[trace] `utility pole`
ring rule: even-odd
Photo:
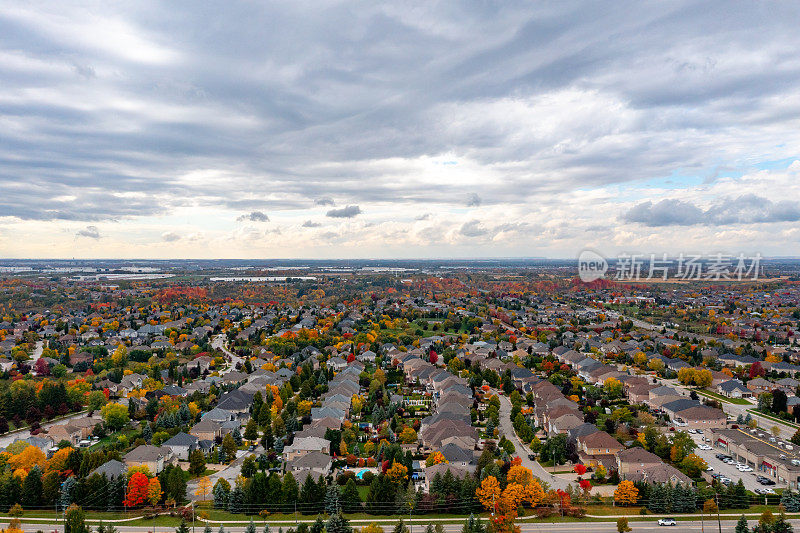
[[[719,511],[719,496],[718,492],[715,496],[716,501],[717,505],[717,513],[718,521],[719,533],[722,533],[721,525],[721,521]]]

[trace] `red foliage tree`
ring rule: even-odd
[[[436,364],[438,360],[438,354],[433,350],[431,350],[429,356],[429,360],[431,364]]]
[[[579,485],[582,490],[587,491],[591,489],[592,487],[591,481],[587,479],[583,479],[579,481]]]
[[[355,359],[355,355],[351,352],[347,357],[347,363],[352,363]]]
[[[766,373],[759,361],[756,361],[750,366],[749,371],[749,379],[753,379],[757,377],[761,377]]]
[[[146,500],[148,493],[148,486],[149,482],[147,476],[140,472],[135,472],[131,477],[128,484],[127,497],[124,502],[124,507],[135,507],[141,504]]]
[[[580,463],[575,465],[574,470],[579,476],[583,476],[586,472],[587,471],[587,467]]]

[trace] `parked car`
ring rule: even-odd
[[[658,520],[658,525],[661,526],[676,526],[677,524],[675,519],[673,518],[662,518]]]

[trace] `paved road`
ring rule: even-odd
[[[225,334],[220,334],[213,338],[211,344],[213,348],[220,350],[230,358],[231,363],[228,368],[220,373],[226,374],[235,370],[238,363],[244,364],[244,359],[229,350],[225,344]]]
[[[502,434],[513,443],[519,456],[522,461],[522,465],[531,470],[534,476],[550,484],[551,488],[565,490],[570,484],[568,481],[555,477],[544,469],[539,463],[528,458],[528,454],[531,453],[528,447],[523,444],[517,436],[514,430],[510,419],[510,415],[512,406],[510,401],[506,396],[500,395],[498,391],[494,391],[498,396],[500,400],[500,423]]]
[[[556,523],[539,522],[535,523],[518,523],[521,533],[584,532],[617,533],[616,520],[607,522],[578,522]],[[629,522],[632,532],[655,531],[664,531],[670,533],[695,533],[703,530],[711,533],[718,532],[720,528],[716,520],[679,521],[676,527],[662,528],[654,521],[636,521],[634,516]],[[175,528],[159,526],[155,528],[143,526],[129,526],[122,524],[114,524],[118,533],[146,533],[152,531],[156,533],[173,533]],[[22,531],[33,533],[40,530],[47,532],[63,532],[63,525],[50,523],[22,523]],[[412,532],[422,533],[427,524],[435,522],[435,518],[414,519],[406,525],[411,526]],[[734,533],[736,524],[736,519],[721,521],[721,532]],[[460,533],[463,523],[442,524],[446,533]],[[243,533],[246,526],[244,522],[240,525],[225,526],[225,531],[232,533]],[[280,527],[286,528],[294,525],[290,522],[268,522],[271,528],[276,529]],[[358,528],[369,523],[369,520],[351,521],[351,526]],[[795,529],[800,527],[800,519],[788,520]],[[205,524],[197,520],[195,524],[195,531],[201,531]],[[386,532],[392,531],[395,524],[381,524]],[[260,520],[255,520],[257,532],[263,528],[264,522]],[[301,521],[313,522],[314,518],[301,517]],[[218,524],[211,523],[212,530],[218,530]],[[756,524],[757,520],[749,520],[750,527]],[[6,528],[6,523],[2,523],[2,527]]]
[[[25,429],[20,431],[10,433],[0,436],[0,447],[5,448],[17,440],[24,440],[31,436],[29,430]],[[86,412],[80,412],[61,419],[41,424],[41,429],[46,429],[59,424],[63,424],[70,420],[88,417]],[[101,422],[101,418],[97,418],[97,422]]]

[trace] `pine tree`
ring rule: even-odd
[[[244,511],[244,496],[243,491],[241,487],[237,485],[231,491],[228,501],[228,511],[235,514],[240,513]]]
[[[335,484],[331,484],[326,490],[324,504],[325,512],[330,515],[334,514],[340,511],[341,507],[340,499],[341,493],[339,487]]]
[[[58,507],[61,510],[66,509],[73,501],[73,494],[76,483],[76,480],[74,476],[70,476],[62,484],[59,498]]]
[[[739,519],[735,528],[735,533],[750,533],[750,529],[749,529],[747,520],[745,516],[741,515]]]
[[[184,519],[182,518],[178,528],[176,528],[176,533],[189,533],[189,529]]]
[[[142,438],[148,443],[150,443],[152,439],[153,433],[152,429],[149,423],[145,422],[144,425],[142,433]]]
[[[210,525],[206,524],[205,529],[204,527],[203,533],[212,533],[212,529],[211,529]]]
[[[402,518],[401,518],[399,522],[396,525],[393,530],[393,533],[409,533],[409,529],[408,528],[405,524]]]
[[[249,524],[246,526],[245,533],[256,533],[256,527],[251,517]]]
[[[325,523],[322,518],[322,517],[318,515],[315,521],[311,526],[309,532],[312,533],[323,533],[325,527]]]
[[[42,487],[42,476],[40,468],[36,464],[30,471],[23,482],[22,499],[22,503],[25,508],[35,508],[39,506],[41,501]]]
[[[335,514],[330,516],[326,524],[326,533],[352,533],[353,529],[349,525],[349,521],[343,517],[339,512]]]

